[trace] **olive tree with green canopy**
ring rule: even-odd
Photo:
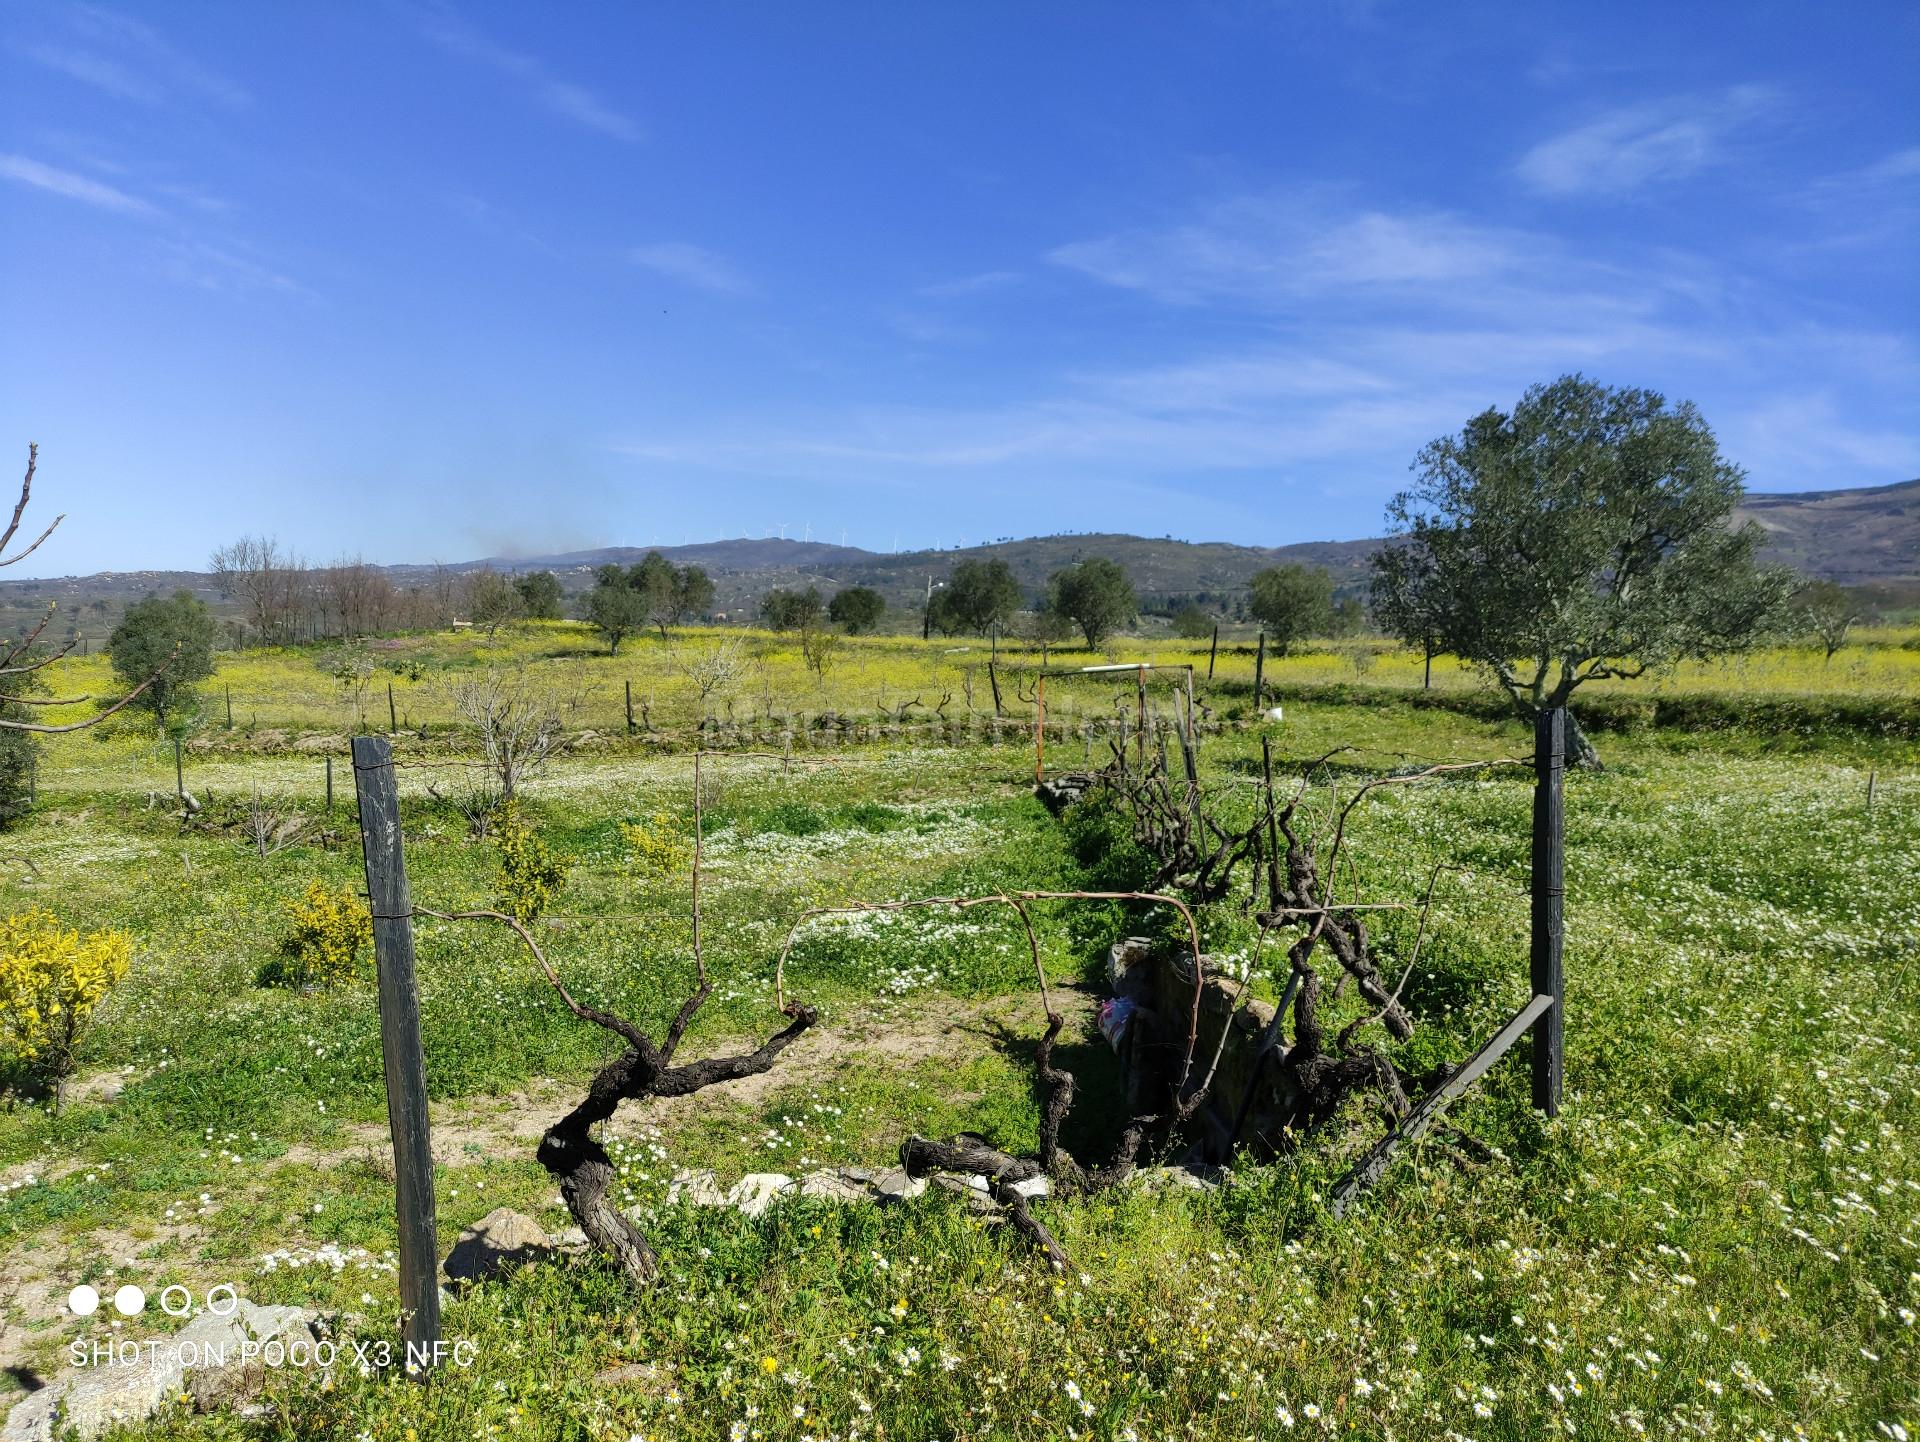
[[[1286,655],[1294,645],[1310,636],[1330,634],[1333,624],[1333,576],[1324,568],[1293,562],[1259,571],[1251,579],[1248,609],[1262,624],[1277,654]]]
[[[1137,615],[1136,595],[1130,578],[1122,567],[1111,559],[1095,556],[1058,571],[1050,578],[1048,608],[1072,620],[1081,630],[1090,648],[1097,648],[1116,630],[1131,623]]]
[[[206,603],[182,587],[166,598],[154,594],[129,607],[108,641],[114,674],[129,688],[151,678],[140,699],[165,729],[170,713],[191,700],[195,683],[213,674],[214,620]]]
[[[1574,690],[1590,681],[1625,678],[1749,647],[1776,624],[1790,590],[1790,574],[1755,562],[1764,537],[1757,525],[1733,523],[1745,473],[1721,455],[1712,432],[1691,403],[1673,406],[1652,390],[1607,387],[1575,374],[1528,390],[1510,414],[1492,408],[1471,419],[1459,434],[1430,442],[1415,459],[1416,482],[1387,507],[1391,537],[1373,559],[1372,608],[1381,625],[1406,642],[1449,652],[1490,672],[1524,718],[1567,703]],[[1598,765],[1591,743],[1574,723],[1569,734],[1578,760]]]

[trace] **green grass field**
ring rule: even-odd
[[[263,1416],[165,1414],[146,1435],[186,1438],[1095,1438],[1683,1436],[1864,1439],[1920,1430],[1920,753],[1910,740],[1841,732],[1691,734],[1659,727],[1599,737],[1608,768],[1568,782],[1568,1106],[1552,1124],[1530,1110],[1523,1064],[1504,1062],[1450,1116],[1493,1160],[1419,1150],[1354,1215],[1331,1217],[1325,1190],[1383,1124],[1357,1112],[1275,1168],[1244,1167],[1221,1191],[1040,1205],[1079,1271],[1054,1279],[1018,1239],[940,1193],[888,1210],[789,1199],[760,1219],[665,1204],[674,1168],[797,1172],[825,1163],[889,1164],[906,1134],[975,1130],[1016,1151],[1037,1137],[1031,1057],[1040,1017],[1018,924],[990,909],[813,923],[795,949],[789,981],[823,1016],[763,1079],[623,1111],[612,1127],[629,1199],[663,1253],[666,1278],[640,1295],[592,1260],[539,1265],[454,1299],[444,1329],[474,1352],[423,1388],[392,1375],[275,1373]],[[57,1374],[70,1339],[102,1332],[63,1311],[72,1284],[211,1287],[342,1314],[347,1335],[395,1334],[393,1190],[372,985],[307,996],[254,985],[309,880],[358,887],[360,856],[347,802],[325,815],[319,750],[293,743],[354,730],[361,711],[300,651],[224,657],[186,776],[208,809],[187,829],[172,811],[173,752],[133,719],[47,746],[36,814],[4,839],[6,905],[135,936],[134,969],[105,1007],[68,1106],[0,1112],[0,1355],[17,1383]],[[1032,751],[1009,743],[938,746],[911,739],[709,763],[707,953],[719,985],[687,1045],[703,1055],[773,1030],[772,969],[790,919],[807,906],[1014,887],[1076,889],[1112,879],[1031,797]],[[576,996],[661,1028],[691,984],[685,876],[636,874],[619,823],[691,812],[691,758],[625,742],[622,683],[631,678],[663,726],[694,720],[688,684],[656,640],[599,656],[576,627],[407,641],[393,650],[403,721],[447,727],[444,675],[491,661],[531,660],[604,740],[559,759],[528,791],[528,811],[572,869],[542,938]],[[417,936],[442,1246],[496,1205],[567,1224],[533,1144],[609,1054],[605,1034],[572,1018],[504,932],[423,919]],[[1353,853],[1366,895],[1403,899],[1449,862],[1406,1003],[1421,1023],[1402,1060],[1413,1068],[1468,1054],[1526,995],[1529,779],[1494,772],[1389,791],[1360,811]],[[1353,744],[1355,769],[1519,754],[1528,740],[1512,722],[1412,704],[1418,657],[1317,654],[1268,663],[1276,687],[1376,687],[1362,698],[1293,700],[1267,734],[1289,760]],[[886,714],[908,698],[991,711],[980,643],[849,642],[823,679],[768,638],[731,699],[737,712]],[[1661,684],[1731,697],[1860,696],[1913,706],[1920,656],[1902,634],[1866,636],[1834,658],[1769,652]],[[415,901],[442,910],[490,902],[496,861],[421,769],[402,773]],[[1109,942],[1168,919],[1105,902],[1035,908],[1048,973],[1091,996]],[[1066,1139],[1091,1150],[1114,1115],[1115,1064],[1095,1031],[1067,1051],[1086,1091]],[[237,824],[256,786],[268,805],[310,818],[309,839],[262,861]],[[1227,787],[1258,754],[1259,733],[1241,728],[1206,740],[1203,779]],[[1130,679],[1050,691],[1065,717],[1098,718],[1132,703]],[[1245,953],[1252,926],[1229,905],[1201,912],[1209,951]],[[63,663],[56,694],[110,687],[98,660]],[[1381,921],[1382,957],[1408,955],[1414,921]],[[1222,653],[1220,680],[1250,683],[1252,656]],[[459,737],[401,754],[457,762]],[[385,728],[385,672],[365,713]]]

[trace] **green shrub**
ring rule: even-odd
[[[280,945],[278,954],[261,965],[256,976],[257,984],[293,989],[330,988],[353,980],[362,973],[361,952],[372,940],[371,914],[363,901],[348,889],[333,890],[318,880],[311,882],[304,893],[285,905],[293,926]]]
[[[500,856],[500,902],[523,925],[538,919],[565,883],[567,863],[545,842],[525,818],[518,801],[507,802],[500,810],[493,839]]]

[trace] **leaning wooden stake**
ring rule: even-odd
[[[1254,704],[1256,711],[1261,709],[1263,696],[1265,644],[1265,634],[1263,629],[1259,634],[1257,646],[1254,688]]]
[[[1219,626],[1216,622],[1213,628],[1209,654],[1208,677],[1209,681],[1213,681],[1215,664],[1217,653],[1219,634]]]
[[[1531,979],[1534,995],[1551,997],[1553,1003],[1533,1027],[1532,1088],[1534,1105],[1552,1118],[1559,1113],[1564,1070],[1564,973],[1563,969],[1564,821],[1563,781],[1565,766],[1566,711],[1562,706],[1542,709],[1536,716],[1536,779],[1533,814]]]
[[[1422,1136],[1450,1103],[1463,1094],[1532,1026],[1538,1026],[1543,1017],[1555,1010],[1549,997],[1537,994],[1512,1019],[1451,1077],[1414,1107],[1399,1127],[1375,1144],[1333,1188],[1329,1198],[1335,1216],[1342,1216],[1360,1192],[1374,1185],[1383,1177],[1400,1149]]]
[[[388,737],[354,737],[352,751],[377,970],[383,1058],[396,1177],[399,1274],[407,1371],[422,1378],[437,1358],[440,1330],[436,1226],[424,1060],[414,962],[411,895],[405,869],[396,780]]]

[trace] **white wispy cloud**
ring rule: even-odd
[[[427,37],[451,53],[500,72],[518,82],[532,99],[556,114],[586,128],[627,143],[636,143],[645,137],[638,123],[585,87],[553,74],[543,62],[531,55],[499,45],[449,13],[437,10],[422,15],[420,24]]]
[[[122,190],[73,172],[56,168],[22,155],[0,155],[0,177],[99,208],[130,214],[156,216],[160,212],[151,204]]]
[[[151,104],[174,98],[207,100],[233,109],[251,103],[249,92],[172,45],[154,28],[140,19],[100,6],[81,4],[58,11],[63,29],[59,37],[20,45],[20,52],[37,63],[121,99]]]
[[[919,288],[918,294],[932,298],[953,298],[993,292],[1017,284],[1022,278],[1018,271],[995,269],[929,284]]]
[[[1546,195],[1626,195],[1653,185],[1683,180],[1723,161],[1739,134],[1778,111],[1779,97],[1766,87],[1744,84],[1714,95],[1650,102],[1618,109],[1532,146],[1520,160],[1516,172],[1531,189]]]
[[[1512,271],[1538,243],[1536,239],[1441,212],[1394,213],[1350,206],[1326,190],[1301,190],[1234,197],[1211,204],[1190,220],[1064,244],[1048,254],[1051,261],[1113,286],[1141,291],[1171,302],[1197,303],[1229,297],[1275,305],[1335,293],[1384,295],[1440,287],[1465,295],[1465,288]]]
[[[735,294],[743,293],[751,288],[745,277],[723,258],[709,250],[687,242],[663,241],[632,247],[626,254],[632,263],[686,285],[715,292]]]
[[[1920,179],[1920,145],[1894,152],[1869,165],[1849,174],[1849,178],[1863,184],[1878,185],[1909,181]]]
[[[1577,369],[1608,383],[1665,386],[1724,422],[1729,453],[1771,486],[1850,483],[1902,474],[1915,443],[1896,426],[1861,426],[1856,417],[1920,391],[1920,357],[1898,331],[1817,326],[1795,313],[1791,298],[1690,255],[1647,246],[1594,251],[1532,231],[1482,225],[1457,215],[1359,204],[1334,192],[1248,195],[1198,206],[1184,218],[1059,246],[1049,258],[1091,281],[1137,295],[1143,307],[1178,310],[1189,351],[1170,363],[1102,368],[1075,366],[1017,385],[1001,404],[851,404],[787,416],[727,415],[710,424],[673,419],[613,448],[643,465],[703,467],[896,490],[929,473],[956,472],[984,492],[1076,476],[1153,485],[1212,474],[1250,498],[1300,484],[1361,503],[1386,496],[1418,447],[1490,405],[1509,406],[1529,384]],[[1747,397],[1789,393],[1816,375],[1846,402],[1752,413]],[[1674,377],[1711,377],[1704,392]]]
[[[235,246],[188,238],[164,241],[160,248],[160,271],[173,281],[207,291],[240,294],[263,292],[312,299],[314,294],[303,285]]]
[[[148,103],[158,102],[162,95],[158,88],[133,72],[122,62],[90,51],[58,44],[38,44],[21,47],[21,53],[36,63],[92,86],[118,98]]]

